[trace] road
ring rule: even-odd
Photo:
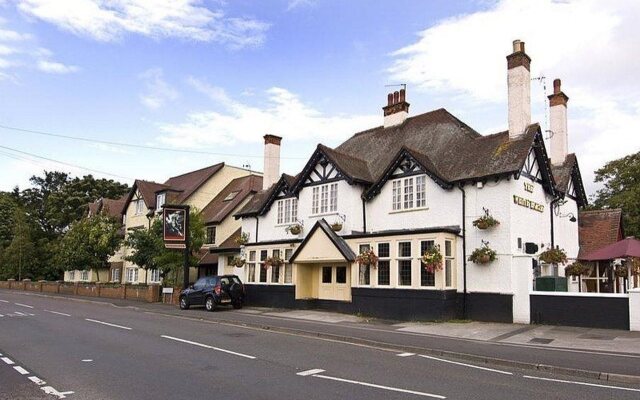
[[[640,386],[628,385],[547,374],[536,371],[485,366],[421,354],[405,353],[323,339],[215,323],[206,318],[209,314],[202,310],[165,315],[133,308],[0,291],[0,391],[1,399],[32,398],[107,399],[167,399],[190,398],[239,399],[407,399],[412,398],[485,399],[635,399],[640,398]]]

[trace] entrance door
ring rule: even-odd
[[[344,301],[348,301],[351,299],[349,267],[344,265],[325,265],[320,267],[320,273],[319,296],[320,299]]]

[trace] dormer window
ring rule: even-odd
[[[426,175],[419,175],[417,176],[403,178],[392,181],[392,210],[397,211],[414,209],[418,209],[426,207]]]
[[[223,201],[225,202],[233,200],[240,192],[241,191],[233,191],[226,196]]]
[[[156,208],[159,212],[162,210],[162,206],[165,204],[166,198],[166,193],[163,192],[156,195]]]
[[[206,231],[205,244],[215,244],[216,238],[216,226],[207,226]]]

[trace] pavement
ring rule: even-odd
[[[303,398],[314,399],[388,399],[420,397],[462,399],[535,399],[543,397],[553,399],[637,399],[640,395],[640,383],[625,383],[601,377],[560,374],[550,369],[532,368],[517,358],[575,363],[583,369],[592,367],[606,374],[640,375],[638,338],[626,332],[605,331],[616,345],[616,351],[585,348],[600,332],[590,330],[580,331],[498,324],[461,323],[423,324],[361,319],[355,316],[313,311],[291,311],[267,309],[220,310],[211,314],[199,308],[181,312],[175,306],[33,294],[0,289],[0,384],[0,399],[29,398],[113,399],[167,399],[199,397],[245,399]],[[548,344],[524,344],[527,335],[541,335],[553,341]],[[552,343],[573,343],[570,336],[581,337],[580,347],[565,348]],[[514,363],[488,363],[479,360],[490,356]],[[460,358],[461,353],[480,358],[476,360]],[[626,347],[634,351],[617,351]]]

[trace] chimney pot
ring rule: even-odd
[[[393,104],[398,104],[399,102],[399,92],[397,91],[396,90],[393,94],[393,100],[394,100]]]
[[[406,89],[401,89],[403,90],[393,92],[388,94],[388,104],[383,108],[384,122],[384,127],[386,128],[392,126],[398,125],[404,122],[408,116],[409,107],[409,103],[406,102]]]
[[[524,54],[525,50],[525,42],[518,40],[514,40],[513,43],[513,51],[514,53],[523,52]]]
[[[405,91],[406,93],[405,89],[401,89],[399,92],[399,102],[404,102],[405,100]]]
[[[555,94],[557,94],[561,92],[561,81],[560,79],[556,79],[553,81],[554,93]]]
[[[388,96],[388,106],[390,106],[394,104],[393,101],[393,93],[389,93]]]

